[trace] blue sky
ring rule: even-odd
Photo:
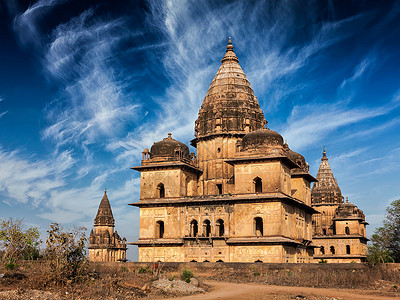
[[[228,36],[232,38],[239,61],[253,88],[271,128],[282,134],[292,149],[303,154],[310,165],[310,173],[316,176],[324,144],[332,168],[344,195],[363,210],[369,223],[368,236],[380,225],[387,205],[400,197],[400,159],[400,1],[117,1],[66,1],[46,0],[0,2],[0,217],[24,218],[26,224],[38,226],[44,234],[51,221],[59,222],[67,226],[85,226],[90,229],[105,187],[111,202],[118,232],[132,242],[138,238],[139,210],[126,204],[139,200],[139,174],[129,168],[140,164],[142,150],[172,132],[173,137],[189,145],[194,133],[194,122],[206,92],[225,52]],[[131,246],[128,255],[132,260],[136,257],[137,250]]]

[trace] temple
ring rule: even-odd
[[[107,195],[106,190],[100,203],[96,217],[94,220],[94,230],[92,229],[90,234],[89,253],[89,260],[92,261],[111,262],[122,261],[126,261],[126,253],[127,247],[125,238],[122,239],[114,229],[114,224],[115,222]]]
[[[313,243],[319,247],[315,250],[314,259],[318,261],[324,261],[332,263],[339,263],[362,262],[366,260],[367,248],[366,227],[367,223],[364,216],[363,211],[353,204],[349,203],[348,198],[344,204],[341,191],[329,164],[324,147],[320,166],[316,177],[318,181],[313,185],[312,192],[312,206],[320,213],[313,215]]]
[[[141,165],[131,168],[141,172],[140,201],[130,204],[140,208],[140,225],[139,240],[131,244],[139,245],[139,262],[161,261],[192,262],[259,262],[282,263],[313,263],[312,215],[319,212],[312,206],[310,184],[316,180],[309,172],[308,164],[302,155],[291,150],[278,132],[268,129],[266,120],[251,86],[240,65],[230,39],[220,67],[210,85],[195,123],[195,137],[190,144],[197,149],[197,156],[189,151],[188,146],[172,138],[172,134],[143,151]]]

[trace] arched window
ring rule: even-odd
[[[217,220],[216,225],[216,232],[217,236],[223,236],[224,234],[224,221],[222,219],[218,219],[220,220]]]
[[[346,254],[351,254],[350,247],[350,245],[346,245]]]
[[[211,222],[207,219],[203,221],[203,236],[208,237],[210,236],[211,232]]]
[[[198,233],[198,222],[196,220],[192,220],[190,224],[190,236],[192,237],[196,237]]]
[[[157,221],[156,224],[156,238],[163,238],[164,234],[164,222],[162,221]]]
[[[335,247],[333,246],[331,246],[330,249],[331,254],[335,254]]]
[[[361,228],[361,235],[365,236],[364,235],[364,228]]]
[[[348,226],[345,227],[345,232],[346,234],[350,234],[350,230]]]
[[[320,248],[321,254],[325,254],[325,251],[324,246],[321,246]]]
[[[223,194],[222,184],[216,184],[217,189],[217,193],[219,194]]]
[[[323,235],[326,235],[326,229],[325,228],[321,231],[323,231]]]
[[[261,217],[257,217],[255,218],[254,219],[254,234],[257,236],[263,236],[263,221]]]
[[[254,188],[255,193],[262,193],[262,179],[258,177],[257,177],[253,180]]]
[[[165,190],[164,185],[165,184],[162,183],[158,184],[157,189],[157,194],[158,198],[164,198],[165,196]]]

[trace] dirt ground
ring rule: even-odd
[[[321,281],[325,286],[314,282],[312,277],[307,280],[306,273],[285,270],[267,275],[265,271],[262,276],[253,266],[236,269],[225,268],[211,272],[206,272],[199,270],[193,270],[194,276],[198,279],[199,287],[205,290],[205,293],[186,295],[190,292],[187,287],[183,287],[179,290],[174,290],[173,286],[181,286],[173,282],[180,279],[181,270],[165,270],[159,274],[155,274],[151,268],[132,265],[111,265],[91,264],[89,276],[85,281],[78,283],[70,283],[60,286],[46,280],[46,269],[39,264],[27,264],[19,266],[18,270],[12,271],[6,271],[0,270],[0,299],[16,299],[20,300],[33,299],[41,300],[60,299],[178,299],[220,299],[244,299],[249,300],[270,299],[274,300],[293,299],[323,300],[392,299],[400,299],[400,270],[396,270],[390,277],[387,273],[379,275],[377,269],[327,273],[330,280],[328,286],[326,281]],[[160,277],[166,282],[162,288],[155,288],[155,283]],[[357,285],[355,279],[363,277],[363,285]],[[346,282],[341,288],[337,288],[341,282]],[[304,287],[312,285],[309,283],[314,283],[312,287]]]
[[[206,281],[205,283],[210,286],[210,292],[205,294],[194,295],[178,298],[174,298],[175,300],[188,299],[194,300],[199,299],[216,299],[223,300],[248,299],[257,300],[266,299],[277,300],[290,299],[331,300],[348,300],[387,299],[400,299],[400,294],[397,292],[371,290],[351,289],[336,289],[320,288],[298,287],[283,286],[267,285],[251,283],[240,283],[242,284],[211,281]]]

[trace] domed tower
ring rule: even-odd
[[[321,213],[313,215],[313,227],[314,235],[332,235],[334,231],[332,219],[336,209],[343,202],[343,198],[341,191],[330,167],[326,153],[325,147],[323,147],[323,153],[320,166],[316,178],[318,181],[314,183],[311,192],[312,206]]]
[[[197,156],[199,168],[203,170],[203,174],[200,178],[200,189],[203,190],[204,195],[232,193],[234,189],[233,184],[233,167],[223,161],[224,159],[234,157],[236,150],[236,143],[242,139],[246,133],[263,128],[266,121],[257,99],[245,74],[239,64],[239,60],[233,50],[233,46],[229,37],[227,49],[219,69],[211,83],[199,112],[198,118],[195,123],[195,138],[191,142],[192,146],[197,147]]]
[[[310,183],[314,178],[310,175],[304,158],[299,154],[289,157],[287,148],[280,133],[263,127],[267,123],[249,82],[240,66],[230,39],[221,65],[210,86],[202,104],[195,126],[195,137],[190,143],[197,148],[197,158],[184,144],[172,139],[171,135],[143,150],[141,166],[132,168],[141,172],[141,184],[140,201],[130,204],[140,207],[140,227],[139,240],[133,244],[139,245],[139,261],[146,262],[154,261],[243,262],[312,262],[312,214],[316,212],[310,205]],[[293,169],[300,169],[295,175],[291,173]]]
[[[89,241],[89,259],[92,261],[126,261],[126,251],[127,247],[125,238],[121,239],[114,229],[115,224],[109,200],[105,191],[99,206],[97,214],[94,221],[94,229],[91,230]],[[111,239],[112,236],[116,236],[116,239]]]
[[[366,259],[367,249],[366,226],[365,217],[362,211],[347,200],[343,203],[343,197],[341,191],[330,167],[324,146],[320,166],[316,177],[318,182],[314,183],[312,190],[312,205],[320,214],[313,214],[313,241],[318,248],[315,251],[314,258],[316,261],[322,259],[330,263],[362,262]]]
[[[336,205],[343,203],[343,197],[340,189],[329,164],[328,159],[326,155],[325,146],[323,149],[323,155],[321,159],[321,163],[316,177],[318,181],[313,185],[312,192],[312,201],[313,205],[327,205],[331,204]]]

